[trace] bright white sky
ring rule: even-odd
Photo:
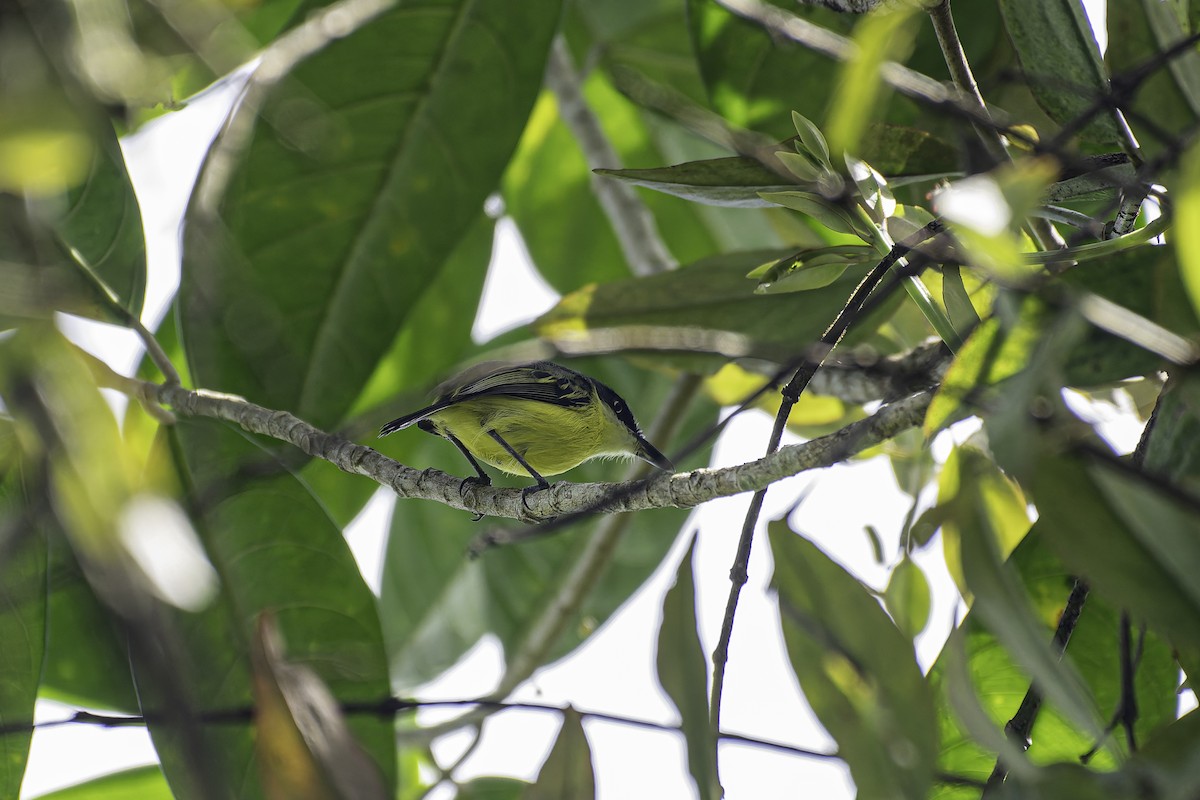
[[[679,721],[654,678],[653,656],[661,603],[687,545],[681,538],[660,571],[574,656],[536,674],[514,697],[665,722]],[[206,147],[234,95],[234,86],[214,88],[182,111],[159,119],[123,143],[146,225],[150,270],[145,319],[153,329],[163,314],[179,277],[179,226],[188,193]],[[741,598],[727,678],[722,724],[727,730],[815,749],[831,749],[832,743],[810,714],[786,665],[775,608],[765,589],[770,570],[766,541],[760,529],[750,563],[750,581]],[[767,496],[763,521],[780,516],[805,492],[807,497],[792,519],[793,525],[872,586],[882,589],[889,570],[874,563],[865,527],[874,526],[884,538],[885,552],[895,554],[908,498],[898,491],[886,460],[877,459],[796,477],[775,485]],[[642,797],[683,798],[696,795],[683,765],[684,749],[681,737],[598,722],[587,722],[601,799]],[[157,760],[145,730],[67,726],[35,732],[22,798],[29,798],[112,771]],[[846,769],[836,762],[814,761],[727,743],[721,747],[722,774],[729,798],[777,796],[781,786],[804,786],[810,796],[834,799],[854,796]],[[728,587],[728,573],[749,496],[711,502],[693,514],[684,531],[698,531],[696,573],[699,623],[705,652],[711,653],[721,624]],[[535,318],[554,303],[557,297],[533,271],[513,225],[502,220],[476,335],[483,338]],[[486,724],[484,743],[456,774],[459,780],[490,773],[534,778],[558,730],[555,715],[513,711],[496,716]],[[484,640],[441,679],[416,693],[426,699],[476,697],[491,691],[503,670],[502,652],[494,641]],[[918,648],[919,661],[931,665],[955,617],[957,599],[936,543],[916,557],[935,587],[931,623]],[[378,592],[386,524],[393,500],[381,491],[346,533],[369,585]],[[67,334],[123,372],[131,372],[139,356],[136,339],[125,330],[64,318]],[[735,419],[717,444],[712,466],[731,465],[759,457],[770,432],[770,419],[756,411]],[[1107,430],[1121,450],[1132,449],[1139,427],[1126,416],[1113,415]],[[443,763],[451,762],[470,739],[460,733],[440,739],[433,750]],[[59,718],[73,710],[41,701],[39,719]],[[935,443],[935,452],[943,458],[951,443],[945,436]],[[420,716],[427,723],[450,715],[430,711]],[[439,800],[453,795],[446,787],[430,796]],[[971,426],[950,433],[961,442]]]

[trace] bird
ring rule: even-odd
[[[512,475],[530,475],[537,483],[526,490],[550,488],[546,477],[563,473],[590,459],[601,457],[634,457],[644,460],[665,471],[673,471],[673,464],[645,438],[626,402],[613,390],[596,379],[548,360],[513,364],[489,360],[470,367],[437,386],[433,404],[390,421],[380,429],[380,438],[415,424],[420,429],[447,439],[460,450],[478,474],[473,479],[485,485],[492,483],[479,461]]]

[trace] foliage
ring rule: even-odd
[[[919,393],[929,401],[921,429],[884,450],[912,501],[898,553],[871,539],[890,577],[874,589],[782,521],[771,523],[772,586],[790,670],[864,797],[1195,797],[1200,790],[1197,716],[1177,718],[1176,685],[1200,669],[1200,321],[1200,57],[1197,4],[1134,0],[1110,5],[1111,47],[1102,55],[1078,0],[960,3],[961,43],[945,2],[865,14],[744,0],[484,0],[195,2],[48,0],[0,4],[0,797],[20,793],[38,697],[143,717],[161,763],[73,786],[53,797],[418,797],[441,772],[404,697],[443,673],[487,636],[504,648],[501,700],[542,666],[574,653],[677,551],[687,512],[673,507],[574,521],[571,530],[466,558],[480,526],[432,495],[400,498],[390,518],[380,597],[373,596],[342,535],[376,487],[279,437],[251,433],[234,410],[219,419],[159,408],[157,383],[227,394],[226,407],[292,413],[332,435],[361,440],[463,363],[527,352],[574,359],[673,434],[660,448],[698,440],[677,467],[703,468],[719,404],[787,408],[774,389],[836,349],[787,422],[801,433],[871,429],[874,408]],[[141,328],[149,274],[143,220],[117,137],[176,113],[213,81],[240,83],[240,94],[207,152],[184,219],[181,279],[158,331]],[[663,602],[655,660],[699,797],[721,796],[720,680],[704,657],[690,547]],[[538,320],[487,343],[471,339],[500,215],[516,223],[538,273],[565,296]],[[459,797],[593,797],[597,784],[584,712],[562,709],[562,730],[535,783],[494,776],[454,784]],[[63,312],[132,328],[149,349],[134,381],[93,360],[60,332]],[[968,610],[926,674],[912,648],[931,617],[930,582],[920,563],[941,552]],[[1120,455],[1067,399],[1080,397],[1150,419],[1137,451]],[[392,437],[379,450],[402,464],[459,473],[453,447],[416,434]],[[983,429],[935,464],[931,442],[952,424],[975,416]],[[116,388],[138,399],[119,421],[99,389]],[[587,465],[567,481],[617,480],[610,465]],[[730,492],[761,488],[750,464],[733,473]],[[835,433],[840,461],[857,452]]]

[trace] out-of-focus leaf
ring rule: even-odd
[[[137,318],[141,312],[146,282],[146,248],[140,208],[127,172],[123,156],[111,127],[104,123],[84,181],[69,192],[66,199],[67,207],[54,227],[64,244],[75,251],[84,268],[91,270],[113,291],[118,302]]]
[[[1200,740],[1200,715],[1189,713],[1158,730],[1132,757],[1125,770],[1144,791],[1148,783],[1156,788],[1150,789],[1165,795],[1176,792],[1181,798],[1200,792],[1200,759],[1197,744]]]
[[[34,707],[43,668],[47,620],[47,566],[46,539],[32,522],[34,513],[24,494],[13,425],[0,419],[0,445],[4,454],[0,458],[0,528],[10,535],[0,538],[0,651],[4,654],[0,661],[0,725],[28,726],[27,730],[17,730],[0,736],[0,793],[10,797],[18,797],[25,770],[32,733]]]
[[[176,618],[183,675],[197,709],[244,708],[252,703],[249,655],[255,621],[261,612],[273,609],[293,660],[310,667],[340,702],[374,702],[390,693],[385,654],[373,597],[363,580],[341,533],[301,482],[286,472],[267,471],[268,477],[254,478],[261,465],[275,466],[270,455],[234,430],[213,421],[182,419],[172,430],[172,457],[197,511],[194,522],[221,580],[220,594],[212,605],[200,613]],[[225,765],[212,776],[238,797],[262,797],[249,722],[205,728],[203,739],[216,763]],[[392,720],[359,715],[349,720],[350,729],[381,771],[388,786],[395,785],[396,759]],[[188,792],[189,776],[182,766],[188,739],[178,725],[151,724],[150,730],[169,780],[177,792]],[[162,702],[153,664],[135,661],[139,696],[147,703]]]
[[[259,774],[266,797],[270,800],[338,800],[342,798],[361,798],[365,800],[383,800],[393,793],[384,788],[378,770],[352,736],[336,699],[311,668],[287,660],[273,612],[265,612],[259,616],[255,635],[251,642],[252,683],[255,705],[255,742]]]
[[[47,794],[39,796],[38,800],[127,800],[132,797],[141,800],[174,800],[175,796],[170,789],[160,767],[157,764],[125,770],[107,775]]]
[[[554,96],[547,92],[539,99],[502,183],[506,208],[518,225],[536,267],[545,279],[561,293],[574,290],[587,282],[613,280],[630,274],[621,247],[592,189],[593,182],[611,180],[591,173],[577,140],[561,118]],[[584,98],[599,120],[621,162],[632,165],[660,164],[664,161],[644,114],[615,88],[604,72],[595,71],[582,83]],[[654,218],[667,250],[677,259],[685,262],[713,252],[715,246],[697,207],[659,194],[646,194],[642,199]]]
[[[980,317],[971,300],[963,281],[960,266],[946,264],[942,268],[942,300],[952,323],[959,333],[965,335],[979,324]]]
[[[1175,138],[1196,124],[1199,112],[1190,106],[1188,97],[1181,90],[1173,65],[1159,67],[1141,80],[1136,91],[1128,100],[1128,120],[1145,154],[1151,158],[1177,146]],[[1104,56],[1112,76],[1128,74],[1142,67],[1153,54],[1162,50],[1166,40],[1158,37],[1151,19],[1161,13],[1172,14],[1179,7],[1148,0],[1112,3],[1107,10],[1107,23],[1109,31],[1119,31],[1120,35],[1110,37]],[[1200,20],[1197,7],[1192,4],[1188,12],[1190,30],[1194,33]],[[1173,62],[1181,61],[1184,70],[1195,57],[1193,53],[1177,54]]]
[[[930,788],[937,751],[936,719],[931,691],[914,659],[911,642],[900,632],[863,586],[809,542],[788,530],[785,524],[776,521],[769,529],[775,569],[772,584],[778,592],[783,632],[792,666],[813,711],[837,742],[840,756],[847,762],[861,798],[925,798]]]
[[[1117,126],[1099,101],[1109,90],[1108,76],[1089,22],[1081,3],[1071,0],[1000,0],[1006,30],[1019,58],[1026,78],[1038,102],[1050,117],[1060,124],[1068,124],[1090,108],[1098,111],[1079,132],[1080,137],[1089,141],[1114,144],[1120,141]]]
[[[530,784],[524,781],[506,777],[494,777],[486,776],[473,779],[465,783],[458,785],[458,793],[456,797],[460,800],[519,800]]]
[[[995,542],[998,558],[1005,560],[1026,535],[1031,525],[1027,509],[1028,502],[1018,485],[1002,472],[990,459],[973,447],[963,446],[952,450],[941,471],[938,483],[938,520],[942,530],[944,556],[948,570],[964,597],[972,596],[963,572],[962,551],[964,538],[988,537]]]
[[[986,627],[979,614],[972,610],[958,629],[948,647],[961,646],[965,651],[968,689],[978,700],[996,737],[1016,712],[1031,683],[1027,672]],[[1121,693],[1118,640],[1120,609],[1094,588],[1076,625],[1065,658],[1083,677],[1100,708],[1108,715],[1115,708]],[[1041,625],[1043,639],[1049,642],[1075,580],[1047,545],[1045,523],[1039,522],[1011,555],[1008,563],[1018,574]],[[996,751],[957,716],[948,694],[950,652],[943,651],[929,676],[937,694],[940,738],[939,770],[984,782],[996,764]],[[1168,643],[1151,631],[1144,642],[1143,654],[1134,678],[1141,713],[1135,728],[1139,743],[1174,718],[1177,666]],[[1075,760],[1095,744],[1095,740],[1065,718],[1054,704],[1044,703],[1034,728],[1028,758],[1036,765]],[[938,800],[978,800],[979,789],[938,784],[930,796]],[[1110,748],[1099,751],[1090,763],[1098,769],[1110,769],[1117,763]]]
[[[921,569],[909,558],[905,556],[893,570],[884,594],[885,605],[896,626],[911,639],[916,637],[927,625],[931,608],[931,594],[928,580]]]
[[[1029,527],[1022,508],[1014,508],[1013,493],[1015,489],[996,473],[995,465],[983,453],[968,447],[958,448],[956,467],[957,485],[952,503],[961,549],[963,577],[974,598],[972,609],[1020,664],[1030,672],[1043,694],[1088,734],[1099,737],[1102,727],[1099,711],[1085,684],[1075,671],[1059,663],[1038,623],[1033,609],[1016,575],[1005,564],[1005,549],[1011,549]]]
[[[707,662],[698,635],[695,607],[695,589],[692,569],[695,541],[694,537],[677,571],[675,583],[664,598],[663,614],[658,636],[656,661],[658,680],[679,712],[687,745],[688,768],[701,798],[720,797],[721,791],[717,777],[717,740],[710,724]]]
[[[765,192],[761,194],[763,199],[775,204],[797,211],[812,218],[821,224],[838,233],[856,235],[865,240],[867,236],[860,232],[863,226],[849,211],[813,192],[787,191],[783,192]]]
[[[47,653],[40,694],[44,697],[79,706],[111,709],[135,714],[139,709],[130,668],[127,644],[116,621],[97,598],[65,540],[52,538],[50,552]]]
[[[478,213],[512,153],[538,89],[559,6],[558,0],[523,3],[516,10],[477,0],[430,0],[396,7],[300,63],[271,94],[256,118],[252,139],[222,197],[210,196],[218,171],[210,157],[189,210],[180,303],[182,329],[194,378],[204,386],[232,391],[273,408],[288,409],[319,426],[328,427],[343,417],[404,323]],[[220,153],[228,138],[219,138],[212,153]],[[255,113],[244,103],[234,114]]]
[[[594,333],[628,334],[618,339],[629,349],[721,352],[720,365],[730,357],[749,355],[780,361],[793,357],[802,347],[817,340],[845,303],[865,273],[866,267],[853,267],[827,287],[796,294],[759,296],[753,293],[753,284],[744,278],[747,271],[767,261],[789,255],[791,251],[756,251],[709,258],[680,269],[657,275],[587,287],[569,295],[532,325],[540,336],[565,347]],[[884,303],[850,332],[846,342],[860,341],[893,313],[899,294],[892,303]],[[714,363],[688,353],[692,363]]]
[[[1084,462],[1079,457],[1043,455],[1032,492],[1048,539],[1065,563],[1110,598],[1126,606],[1135,618],[1141,618],[1182,647],[1200,646],[1200,581],[1190,569],[1200,564],[1200,543],[1188,533],[1195,530],[1196,509],[1144,481],[1134,479],[1115,466],[1098,461]]]
[[[853,56],[842,64],[839,72],[837,90],[829,109],[826,129],[835,153],[856,153],[866,126],[887,109],[892,91],[880,78],[881,65],[888,60],[905,61],[916,43],[915,34],[919,18],[915,7],[902,5],[889,9],[889,13],[865,15],[855,27],[853,39],[856,46]]]
[[[1200,314],[1200,232],[1193,225],[1180,225],[1175,232],[1176,249],[1183,283],[1194,309]],[[1200,213],[1200,144],[1192,146],[1184,156],[1180,188],[1174,195],[1179,214],[1188,215]]]
[[[1200,375],[1191,370],[1180,370],[1172,375],[1164,389],[1154,413],[1154,423],[1144,453],[1143,467],[1149,474],[1162,477],[1177,485],[1188,487],[1194,492],[1200,487],[1200,450],[1193,446],[1200,438]]]
[[[590,750],[579,713],[569,707],[563,714],[563,724],[558,737],[534,784],[527,787],[521,796],[524,800],[560,800],[567,798],[589,800],[595,796],[595,781]]]

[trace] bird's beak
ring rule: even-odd
[[[638,437],[638,447],[635,455],[639,458],[648,462],[660,469],[670,472],[674,472],[674,465],[644,437]]]

